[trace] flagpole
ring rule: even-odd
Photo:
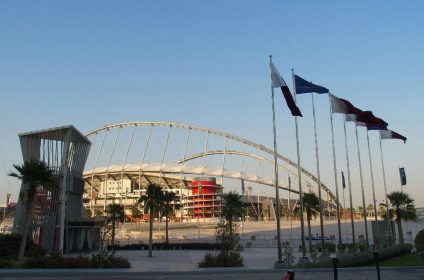
[[[343,187],[343,214],[344,218],[345,232],[345,237],[346,241],[348,237],[348,232],[347,219],[345,213],[346,206],[345,197],[345,187]]]
[[[305,235],[304,237],[304,218],[303,214],[304,209],[303,204],[303,195],[301,177],[300,153],[299,135],[298,128],[298,118],[296,115],[295,120],[296,141],[297,147],[297,163],[298,179],[298,183],[300,202],[300,207],[301,213],[300,217],[301,227],[301,235],[302,257],[306,259]],[[294,97],[295,105],[296,103],[296,86],[294,73],[294,69],[292,69],[293,89]]]
[[[341,247],[342,243],[341,227],[340,218],[340,212],[339,193],[338,188],[337,167],[336,159],[335,144],[334,134],[333,121],[333,115],[331,103],[330,95],[328,95],[329,99],[330,115],[331,128],[332,142],[333,159],[334,173],[335,182],[336,194],[336,202],[337,216],[338,230],[339,244]]]
[[[357,125],[355,121],[356,140],[357,144],[358,157],[359,167],[360,179],[362,195],[363,209],[364,220],[365,226],[365,230],[366,240],[367,248],[369,245],[368,229],[367,220],[367,214],[365,202],[365,198],[364,187],[363,178],[362,167],[360,151],[359,142]]]
[[[282,264],[282,247],[281,240],[280,219],[280,209],[279,192],[278,175],[277,154],[276,128],[275,119],[275,115],[274,94],[274,89],[272,85],[271,84],[272,102],[273,126],[273,130],[274,152],[274,169],[275,181],[276,203],[276,208],[277,236],[278,258],[277,262]],[[272,55],[270,55],[269,58],[270,59],[270,63],[272,63]]]
[[[376,203],[375,190],[374,181],[373,170],[371,154],[370,148],[369,133],[368,128],[367,131],[367,140],[370,166],[371,182],[373,195],[374,215],[375,216],[374,218],[376,226],[376,238],[374,241],[374,246],[378,245],[379,239],[379,234],[378,219]]]
[[[288,177],[288,186],[289,190],[288,197],[288,205],[287,203],[288,207],[289,214],[290,228],[290,233],[289,238],[291,241],[292,233],[292,212],[290,208],[291,192],[291,179],[289,175]]]
[[[317,169],[318,189],[319,198],[320,204],[319,208],[320,212],[320,222],[321,242],[323,255],[326,255],[325,254],[324,231],[322,201],[321,189],[320,168],[319,164],[318,143],[317,130],[316,123],[316,119],[314,101],[314,95],[315,94],[311,93],[312,100],[313,116],[314,125],[315,143],[316,161]]]
[[[351,217],[352,237],[352,241],[354,248],[356,245],[355,238],[355,234],[354,215],[353,206],[352,193],[351,174],[350,169],[349,156],[347,139],[346,124],[346,116],[344,113],[344,129],[345,143],[346,159],[347,163],[348,179],[349,187],[350,211]]]
[[[384,189],[385,193],[386,213],[387,227],[389,235],[389,244],[392,244],[393,240],[392,233],[389,210],[389,204],[388,199],[387,188],[386,179],[384,162],[383,155],[382,143],[381,134],[380,135],[379,141],[380,143],[381,161],[382,165],[383,177]]]

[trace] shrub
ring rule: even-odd
[[[0,259],[17,259],[21,237],[17,234],[0,234]],[[26,244],[25,257],[31,257],[35,258],[44,256],[46,252],[43,248],[33,243],[32,240],[28,239]]]
[[[130,268],[131,266],[131,265],[127,258],[126,258],[119,256],[113,256],[108,258],[109,262],[111,263],[114,268]]]
[[[287,264],[290,268],[291,267],[295,259],[294,255],[293,254],[293,247],[292,249],[289,245],[289,242],[284,242],[282,243],[283,247],[283,262]]]
[[[198,266],[202,268],[207,267],[242,267],[243,265],[243,260],[239,252],[233,251],[231,251],[227,253],[221,253],[215,254],[211,253],[207,253],[204,257],[198,264]]]
[[[310,258],[313,263],[317,262],[318,260],[319,254],[318,256],[318,251],[313,249],[310,253]]]
[[[19,262],[15,260],[12,259],[0,258],[0,268],[20,268],[21,266]]]
[[[239,243],[240,237],[238,231],[238,226],[227,221],[220,221],[217,225],[215,229],[215,236],[216,240],[220,245],[220,253],[216,254],[208,253],[205,256],[198,264],[199,267],[238,267],[243,266],[243,260],[239,252],[242,248]]]
[[[230,223],[226,221],[220,221],[215,228],[215,236],[216,240],[221,246],[221,251],[230,251],[237,250],[239,246],[240,236],[238,232],[238,225],[236,224]]]
[[[415,248],[417,252],[424,252],[424,230],[421,230],[417,235],[415,238],[414,242]]]
[[[11,234],[9,235],[0,235],[0,259],[16,259],[18,254],[19,247],[20,241],[20,236],[16,234]]]
[[[219,243],[168,243],[170,244],[162,243],[153,243],[153,248],[156,248],[156,250],[181,250],[220,250],[221,246]],[[115,250],[147,250],[148,248],[148,244],[130,244],[128,245],[116,245],[114,246]],[[109,250],[112,247],[108,247]]]
[[[334,253],[336,250],[336,245],[334,243],[330,243],[326,242],[324,243],[325,249],[325,251],[328,253]],[[312,251],[317,251],[322,252],[322,248],[321,243],[313,244],[312,248]]]
[[[76,257],[64,257],[59,255],[56,253],[44,258],[29,258],[25,260],[22,264],[22,268],[66,268],[70,269],[75,268],[129,268],[132,266],[127,259],[122,257],[117,256],[109,257],[105,257],[101,263],[99,255],[93,255],[90,259],[89,257],[80,255]],[[6,267],[16,268],[18,263],[12,264]]]
[[[374,257],[373,252],[359,252],[351,251],[351,253],[342,256],[338,258],[338,267],[353,267],[364,266],[372,264],[376,261]],[[408,244],[398,245],[391,247],[383,249],[379,252],[379,260],[384,260],[396,257],[410,253],[412,249],[412,245]],[[320,262],[307,265],[307,267],[332,267],[332,260],[325,260]]]
[[[80,256],[74,257],[64,257],[61,259],[60,268],[89,268],[93,267],[90,259],[87,257],[79,255]]]
[[[126,258],[118,256],[114,256],[104,257],[103,261],[102,262],[99,255],[93,255],[91,259],[91,261],[92,267],[99,268],[130,268],[131,266],[130,262]]]

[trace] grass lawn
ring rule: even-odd
[[[383,267],[390,267],[409,266],[422,266],[423,264],[421,260],[421,258],[417,252],[395,258],[383,261],[380,262],[380,266]]]

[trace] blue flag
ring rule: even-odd
[[[294,75],[295,78],[295,82],[296,94],[311,93],[315,92],[316,93],[320,94],[329,93],[329,91],[327,88],[317,85],[316,85],[311,82],[309,82],[300,77],[296,75]]]

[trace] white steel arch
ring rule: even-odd
[[[89,137],[93,137],[100,133],[107,132],[114,129],[121,129],[129,127],[154,127],[158,126],[184,129],[201,132],[232,140],[249,146],[271,155],[274,154],[273,150],[262,145],[241,137],[217,130],[194,125],[192,125],[176,122],[154,121],[135,121],[133,122],[125,122],[116,124],[106,125],[90,132],[85,136]],[[195,158],[205,157],[216,154],[228,154],[239,155],[257,158],[258,160],[267,161],[267,159],[251,154],[237,151],[209,151],[205,150],[205,152],[188,156],[173,164],[167,164],[161,163],[162,167],[161,166],[157,172],[164,174],[169,172],[169,167],[173,166],[175,170],[169,173],[175,174],[188,172],[184,168],[185,163]],[[193,173],[189,172],[191,174],[217,176],[223,176],[227,178],[238,179],[243,179],[250,181],[272,186],[273,180],[250,180],[253,178],[241,178],[244,176],[229,176],[228,174],[216,172],[209,172],[205,173],[202,166],[202,171]],[[316,183],[321,186],[328,196],[328,203],[335,205],[336,201],[336,197],[328,187],[322,182],[319,184],[317,177],[307,170],[302,167],[300,167],[302,173]],[[100,175],[96,172],[110,174],[114,172],[108,168],[105,170],[95,168],[92,170],[85,172],[85,174],[93,174]],[[291,160],[280,154],[278,154],[278,159],[297,169],[297,164]],[[121,172],[126,172],[127,166],[124,164],[123,166],[116,167]],[[143,162],[139,167],[139,171],[143,169]],[[289,189],[285,186],[279,185],[282,189]],[[298,193],[296,189],[291,189],[292,192]],[[297,175],[293,172],[291,172],[297,179]],[[131,165],[127,164],[129,168]]]

